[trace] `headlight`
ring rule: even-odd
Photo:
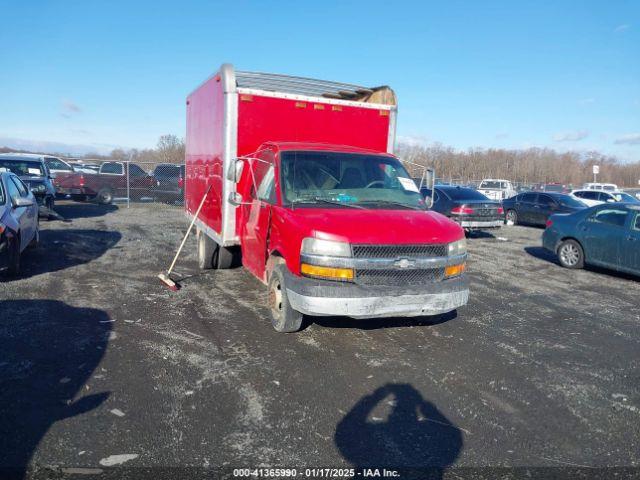
[[[458,240],[460,241],[453,242],[448,245],[448,255],[451,256],[460,255],[465,254],[467,250],[466,243],[466,239],[462,238],[464,239]]]
[[[341,257],[351,257],[351,251],[350,244],[345,242],[332,241],[319,239],[309,237],[302,240],[301,254]]]

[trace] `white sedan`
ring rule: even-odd
[[[614,191],[615,192],[609,192],[594,190],[583,189],[581,190],[573,190],[570,195],[586,204],[590,207],[606,203],[627,202],[636,203],[637,201],[634,197],[626,193]]]

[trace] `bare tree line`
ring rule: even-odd
[[[524,150],[486,149],[476,148],[461,152],[437,143],[429,146],[401,144],[397,145],[400,159],[435,169],[437,177],[466,183],[487,178],[502,178],[525,184],[547,183],[556,182],[576,186],[593,180],[593,165],[600,165],[599,182],[615,183],[620,186],[632,187],[637,186],[640,179],[640,162],[630,163],[622,163],[617,158],[604,155],[598,152],[579,153],[575,152],[560,153],[548,148],[532,148]]]
[[[185,160],[185,144],[183,139],[175,135],[167,134],[159,137],[156,148],[150,149],[131,149],[127,150],[121,149],[116,149],[112,150],[108,158],[116,160],[129,160],[140,163],[149,163],[154,164],[161,163],[182,164]],[[99,158],[95,156],[92,158]]]

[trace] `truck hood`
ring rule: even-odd
[[[460,226],[446,217],[434,211],[361,209],[342,208],[328,209],[295,208],[297,209],[282,209],[281,218],[296,228],[302,235],[330,240],[343,241],[355,244],[402,244],[447,243],[459,240],[465,236]]]

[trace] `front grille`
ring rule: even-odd
[[[417,285],[444,280],[445,268],[435,268],[433,269],[397,270],[386,270],[360,269],[356,271],[355,282],[360,285],[377,286]]]
[[[439,257],[447,255],[447,244],[442,245],[353,245],[352,248],[354,258],[414,258]]]

